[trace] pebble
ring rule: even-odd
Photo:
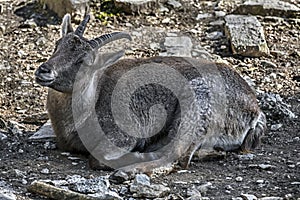
[[[216,40],[222,38],[224,36],[222,32],[218,31],[213,32],[209,33],[206,35],[206,38],[212,40]]]
[[[271,131],[276,131],[282,127],[284,125],[280,123],[279,124],[275,124],[271,125]]]
[[[0,133],[0,140],[6,140],[8,138],[7,135],[1,132]]]
[[[283,198],[281,197],[262,197],[264,198],[260,198],[260,200],[283,200]]]
[[[200,200],[202,199],[202,195],[201,195],[200,191],[193,187],[192,188],[188,188],[187,191],[187,195],[189,198],[187,199],[191,200],[195,200],[199,199]]]
[[[169,194],[170,190],[170,188],[165,186],[161,184],[150,184],[152,185],[137,184],[133,183],[130,187],[130,192],[133,193],[133,197],[144,198],[156,198],[163,197]]]
[[[225,188],[227,190],[233,190],[233,187],[230,185],[226,185]]]
[[[182,4],[178,1],[174,0],[168,0],[167,3],[169,5],[176,9],[178,9],[182,8]]]
[[[257,180],[256,183],[259,184],[263,184],[264,182],[264,180]]]
[[[208,190],[208,189],[212,187],[212,183],[211,182],[207,182],[207,183],[201,185],[196,188],[202,193],[206,193]]]
[[[73,156],[69,156],[68,159],[71,160],[80,160],[81,158]]]
[[[214,16],[212,14],[208,13],[200,13],[202,14],[198,14],[196,18],[196,20],[200,21],[201,20],[209,18],[212,18]]]
[[[225,17],[226,16],[226,12],[222,11],[215,11],[215,16],[221,18],[221,17]]]
[[[41,170],[41,173],[44,174],[49,174],[50,173],[49,169],[45,168]]]
[[[242,182],[243,180],[243,178],[239,176],[234,179],[238,182]]]
[[[266,164],[259,164],[258,167],[265,170],[273,168],[275,168],[275,166],[274,165]]]
[[[257,197],[255,195],[249,194],[243,194],[243,193],[240,195],[243,199],[248,200],[257,200]]]
[[[134,184],[139,185],[146,185],[150,186],[150,177],[145,174],[137,174],[134,180]]]

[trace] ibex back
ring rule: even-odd
[[[95,158],[100,154],[100,161],[114,168],[122,168],[128,170],[148,171],[180,158],[186,158],[188,164],[195,151],[200,149],[210,149],[226,151],[247,151],[255,148],[264,132],[266,122],[265,117],[259,108],[254,92],[238,73],[226,65],[208,61],[177,57],[155,57],[143,59],[120,59],[124,52],[119,52],[112,54],[102,54],[98,50],[109,42],[125,38],[131,40],[128,34],[120,32],[106,34],[91,40],[84,38],[83,33],[89,20],[89,15],[85,18],[75,31],[73,31],[68,13],[63,19],[62,28],[62,38],[57,41],[53,55],[35,71],[36,80],[40,85],[49,87],[47,103],[47,109],[57,138],[58,146],[64,150],[86,153],[92,153]],[[115,151],[108,143],[115,145]],[[119,104],[115,110],[114,103]],[[94,127],[95,120],[99,126]],[[87,146],[93,144],[91,148]]]

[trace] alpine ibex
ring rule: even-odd
[[[174,57],[156,57],[141,59],[121,59],[123,52],[107,54],[100,53],[99,49],[108,43],[121,39],[132,40],[128,34],[120,32],[106,34],[91,40],[86,39],[83,35],[89,18],[88,14],[74,32],[72,26],[68,13],[63,19],[61,32],[62,38],[57,41],[53,55],[35,71],[37,84],[48,87],[47,109],[57,138],[58,146],[62,149],[75,152],[91,153],[95,157],[100,157],[100,161],[113,167],[134,170],[147,171],[178,159],[186,158],[188,164],[195,151],[200,149],[210,149],[226,151],[249,151],[257,146],[266,126],[265,117],[258,105],[255,94],[246,82],[232,69],[224,64],[190,58]],[[127,91],[125,87],[133,82],[139,82],[138,87],[132,87],[132,91]],[[113,108],[113,102],[121,101],[117,109]],[[125,121],[123,129],[119,127],[121,120]],[[122,102],[125,95],[129,102]],[[116,150],[107,144],[115,144]],[[97,129],[94,122],[98,123]],[[116,93],[117,87],[121,87]]]

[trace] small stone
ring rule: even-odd
[[[75,161],[76,160],[80,160],[80,158],[78,157],[73,156],[69,156],[68,159],[71,160]]]
[[[272,125],[271,126],[271,131],[276,131],[282,127],[284,125],[282,124],[274,124]]]
[[[156,50],[160,49],[160,47],[159,43],[150,43],[150,47],[152,50]]]
[[[53,143],[49,141],[48,141],[46,142],[45,142],[43,147],[45,148],[43,149],[53,150],[57,148],[55,143]]]
[[[178,1],[174,0],[168,0],[167,3],[169,5],[176,9],[178,9],[182,8],[182,4]]]
[[[260,200],[283,200],[283,198],[281,197],[262,197],[264,198],[260,198]]]
[[[130,178],[129,174],[121,170],[119,170],[115,171],[111,176],[110,174],[109,180],[114,183],[122,183],[126,181],[130,180],[131,176]]]
[[[3,134],[5,133],[0,132],[0,140],[6,140],[8,138],[7,135]]]
[[[222,11],[215,11],[215,16],[221,18],[221,17],[225,17],[226,16],[226,12]]]
[[[243,194],[243,192],[240,196],[244,198],[246,200],[257,200],[257,197],[255,195],[249,194]]]
[[[263,184],[264,182],[264,180],[257,180],[256,183],[259,184]]]
[[[139,185],[146,185],[150,186],[150,177],[145,174],[137,174],[134,180],[134,184]]]
[[[239,176],[234,179],[238,182],[242,182],[243,180],[243,178]]]
[[[292,165],[288,165],[289,168],[295,168],[297,166],[293,164]]]
[[[233,187],[230,185],[226,185],[225,188],[227,190],[233,190]]]
[[[193,44],[192,43],[191,38],[190,38],[186,36],[182,36],[180,37],[166,37],[165,40],[164,45],[164,49],[166,49],[166,52],[163,52],[158,55],[162,56],[174,56],[187,57],[191,57],[191,52]]]
[[[216,26],[223,27],[224,25],[224,20],[217,20],[215,21],[211,22],[208,24],[212,26]]]
[[[258,167],[264,170],[271,169],[271,168],[275,168],[275,166],[268,164],[259,164]]]
[[[164,24],[170,23],[171,19],[168,17],[162,20],[163,25]]]
[[[261,60],[260,62],[262,66],[267,67],[273,68],[277,68],[277,65],[274,63],[270,61],[265,60]]]
[[[201,185],[196,188],[202,193],[206,193],[208,190],[208,189],[212,187],[212,183],[211,182],[207,182],[207,183]]]
[[[41,173],[44,174],[49,174],[50,173],[49,169],[45,168],[41,170]]]
[[[28,19],[25,21],[24,22],[22,26],[23,27],[29,28],[33,28],[37,27],[37,25],[34,19]]]
[[[187,191],[187,198],[188,196],[187,200],[202,200],[202,196],[200,192],[195,188],[188,188]]]
[[[222,32],[216,31],[214,32],[208,33],[206,36],[207,39],[213,40],[217,40],[223,37],[224,36]]]
[[[243,200],[243,198],[241,197],[237,197],[235,198],[230,199],[232,200]]]
[[[300,185],[300,182],[292,182],[291,185]]]
[[[36,44],[38,46],[42,46],[46,44],[47,43],[47,39],[45,37],[41,37],[37,39]]]
[[[136,184],[133,183],[130,187],[130,192],[134,193],[133,196],[133,197],[144,198],[156,198],[163,197],[169,194],[170,190],[170,188],[165,186],[161,184],[144,185]]]
[[[200,21],[201,20],[208,19],[206,18],[211,18],[214,16],[212,14],[208,13],[201,13],[197,15],[196,20]]]

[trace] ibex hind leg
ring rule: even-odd
[[[258,117],[258,118],[254,124],[249,130],[247,133],[241,146],[241,151],[244,152],[248,152],[250,151],[259,145],[260,143],[261,136],[263,135],[266,128],[266,118],[265,116],[261,111]]]

